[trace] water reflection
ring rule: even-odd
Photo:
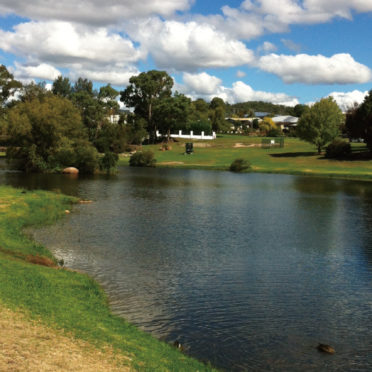
[[[46,244],[71,267],[85,270],[101,282],[109,294],[114,311],[158,337],[168,341],[181,340],[190,354],[230,371],[255,370],[295,371],[302,370],[364,370],[371,362],[371,273],[371,184],[275,175],[249,174],[245,175],[187,170],[156,169],[146,170],[125,168],[114,178],[100,177],[71,180],[60,177],[47,181],[37,177],[29,182],[55,188],[57,184],[62,191],[95,200],[94,204],[79,206],[60,224],[37,232],[37,238]],[[314,349],[318,341],[335,345],[337,352],[332,358],[325,358]],[[28,182],[19,175],[8,175],[4,182]]]

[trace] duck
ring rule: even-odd
[[[319,343],[317,347],[317,349],[318,351],[330,354],[334,354],[335,353],[335,349],[331,346],[326,344]]]

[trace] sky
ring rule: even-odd
[[[68,76],[73,82],[79,77],[91,79],[97,86],[109,83],[121,90],[125,88],[131,76],[153,69],[166,70],[174,79],[174,89],[194,99],[203,98],[208,101],[217,95],[230,103],[258,100],[293,106],[299,103],[307,104],[332,95],[344,111],[355,102],[360,103],[372,87],[372,49],[370,40],[372,33],[372,0],[160,0],[66,0],[57,2],[50,0],[0,0],[0,61],[21,81],[51,82],[59,75]]]

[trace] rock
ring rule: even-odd
[[[79,204],[89,204],[94,202],[91,200],[79,200]]]
[[[317,349],[318,351],[330,354],[334,354],[335,353],[335,349],[331,346],[326,344],[323,344],[319,343],[317,347]]]
[[[70,214],[71,212],[69,210],[65,210],[65,214]]]
[[[63,173],[66,174],[78,174],[79,172],[79,170],[77,168],[73,167],[68,167],[64,169],[63,168]]]

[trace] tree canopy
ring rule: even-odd
[[[296,131],[297,135],[302,139],[313,144],[317,147],[319,155],[323,147],[325,146],[340,134],[340,126],[343,120],[343,116],[341,110],[331,96],[330,98],[325,98],[316,103],[308,110],[303,114],[299,121]]]
[[[372,150],[372,89],[365,98],[363,102],[360,106],[355,106],[349,109],[346,115],[346,130],[350,138],[363,138],[371,152]]]
[[[11,139],[11,145],[6,153],[16,168],[30,172],[37,171],[46,171],[67,166],[77,166],[80,171],[91,173],[98,167],[98,153],[90,143],[79,112],[69,100],[58,96],[51,95],[40,98],[35,98],[18,104],[9,110],[7,131]]]
[[[129,107],[134,107],[135,113],[147,121],[148,129],[153,140],[155,140],[157,127],[156,123],[153,119],[153,113],[154,105],[161,99],[171,97],[173,84],[173,79],[164,71],[151,70],[130,78],[129,83],[130,83],[125,90],[120,92],[121,98],[119,99]]]

